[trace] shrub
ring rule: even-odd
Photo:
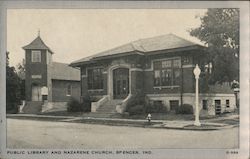
[[[127,110],[128,113],[129,111],[129,115],[144,114],[145,112],[145,110],[144,105],[136,105],[132,107],[129,107]]]
[[[82,99],[82,111],[85,112],[90,112],[91,110],[91,101],[92,103],[91,97],[87,94],[83,96]]]
[[[175,112],[177,113],[175,114],[193,114],[193,106],[188,104],[184,104],[176,108]]]
[[[145,109],[146,113],[165,113],[167,112],[167,108],[163,105],[162,101],[155,101],[151,102],[148,102],[146,105]]]
[[[73,98],[71,98],[67,104],[67,111],[70,112],[90,112],[91,110],[91,99],[89,95],[88,94],[84,95],[81,99],[81,102],[80,102],[77,100]]]
[[[126,111],[127,113],[128,111],[130,115],[141,114],[145,113],[145,106],[144,108],[145,102],[145,96],[141,93],[134,93],[136,94],[132,96],[129,100],[127,104]]]
[[[77,100],[73,98],[71,98],[67,104],[67,111],[70,112],[76,112],[83,111],[83,108],[80,102]]]
[[[18,103],[6,103],[6,112],[10,114],[14,114],[18,113],[19,109],[18,105],[20,104]]]

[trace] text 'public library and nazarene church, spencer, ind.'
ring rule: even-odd
[[[53,62],[52,57],[54,53],[43,41],[39,35],[29,44],[23,47],[25,51],[25,67],[26,71],[25,76],[25,92],[26,100],[23,109],[25,113],[43,112],[56,107],[66,108],[67,102],[72,98],[80,100],[86,93],[96,100],[91,103],[91,112],[99,112],[103,111],[111,113],[124,113],[128,100],[134,95],[139,92],[143,92],[152,102],[160,102],[170,111],[174,110],[182,104],[189,104],[195,107],[195,78],[193,72],[195,65],[203,66],[206,62],[206,47],[200,45],[184,39],[173,34],[168,34],[160,36],[137,40],[97,54],[77,60],[69,64]],[[200,78],[199,103],[201,114],[208,115],[216,115],[228,111],[232,111],[236,109],[236,102],[235,95],[229,83],[212,85],[207,85],[207,78]],[[200,69],[202,70],[203,77],[207,77],[211,72],[210,67],[205,67]]]

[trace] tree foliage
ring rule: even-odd
[[[22,62],[18,63],[17,68],[16,66],[17,70],[17,74],[20,79],[20,96],[21,100],[25,100],[25,61],[23,58]]]
[[[19,103],[20,105],[21,95],[21,79],[19,78],[15,69],[15,67],[13,67],[9,66],[9,52],[6,52],[6,108],[7,112],[17,112],[18,108]]]
[[[200,17],[201,25],[197,28],[191,30],[190,35],[198,38],[208,46],[208,61],[212,63],[213,68],[212,69],[212,74],[210,77],[210,83],[220,82],[218,83],[225,82],[230,82],[234,80],[239,80],[239,9],[231,9],[215,8],[209,9],[203,17]]]

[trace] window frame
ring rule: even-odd
[[[202,109],[204,110],[208,110],[208,100],[207,99],[203,99],[202,102]]]
[[[93,91],[102,90],[104,89],[104,80],[103,76],[104,68],[102,67],[89,67],[91,68],[86,68],[87,82],[87,89],[88,91],[92,91],[93,89]],[[100,82],[99,80],[100,88],[99,87],[95,88],[94,87],[95,80],[93,79],[95,78],[94,75],[94,71],[95,69],[99,69],[102,71],[100,71],[101,73],[100,74],[101,78],[99,78]],[[89,74],[89,70],[92,70],[93,71],[92,80],[91,82],[89,80],[90,76]],[[90,89],[89,84],[90,82],[91,84],[92,82],[92,86]]]
[[[34,63],[41,63],[42,59],[41,54],[41,50],[32,50],[31,53],[31,62]],[[35,56],[35,55],[39,55],[40,56]]]
[[[229,108],[230,106],[230,100],[228,99],[226,99],[226,108]]]
[[[66,96],[71,96],[72,95],[72,85],[70,84],[68,84],[66,89]],[[69,93],[69,92],[71,92]],[[70,90],[70,91],[69,90]]]
[[[182,64],[181,57],[174,57],[172,58],[168,58],[152,60],[151,67],[152,65],[154,76],[154,88],[171,88],[180,87],[181,83],[181,79],[179,79],[179,84],[176,84],[174,79],[177,77],[175,77],[175,73],[178,69],[179,73],[179,78],[181,78],[181,72]],[[170,83],[169,85],[163,85],[162,82],[164,77],[163,76],[163,72],[167,72],[167,70],[170,70],[171,74],[171,78]],[[160,84],[156,85],[156,79],[155,72],[158,71],[160,75],[160,77],[158,77],[159,83]],[[165,62],[165,66],[168,62],[166,61],[171,61],[171,67],[163,67],[162,68],[163,62]],[[175,67],[174,64],[174,60],[178,60],[180,64],[179,63],[179,67]],[[155,68],[156,62],[160,62],[161,66],[161,68],[159,68],[160,64],[157,68]]]

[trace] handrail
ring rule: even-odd
[[[108,101],[109,97],[110,96],[106,95],[104,96],[99,100],[96,102],[91,102],[91,112],[96,112],[97,109],[102,105]]]
[[[117,104],[116,107],[116,112],[122,114],[126,109],[128,101],[131,99],[132,95],[133,94],[129,94],[121,103],[122,104]]]

